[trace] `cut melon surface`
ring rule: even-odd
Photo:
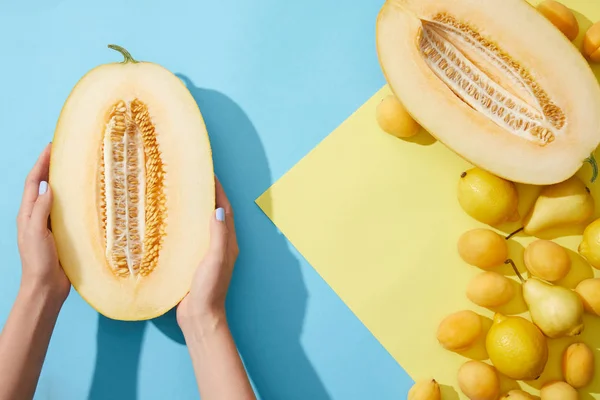
[[[135,61],[125,50],[114,46],[125,55],[125,62],[100,65],[89,72],[76,84],[64,105],[58,121],[52,146],[49,181],[54,194],[51,222],[61,264],[73,286],[90,305],[107,317],[122,320],[146,320],[162,315],[177,304],[188,293],[195,270],[209,246],[209,225],[215,205],[215,191],[211,148],[201,111],[182,81],[168,70],[154,63]]]
[[[545,185],[564,181],[576,173],[600,142],[600,88],[589,65],[578,49],[538,11],[523,0],[482,1],[472,0],[387,0],[380,12],[377,22],[377,48],[380,64],[391,89],[418,123],[449,148],[473,164],[511,181],[530,184]]]

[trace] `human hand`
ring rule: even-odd
[[[235,262],[239,252],[233,217],[233,210],[219,181],[215,177],[216,191],[216,204],[218,208],[213,215],[210,227],[210,245],[207,253],[199,265],[195,273],[189,294],[181,301],[177,308],[177,319],[180,327],[190,321],[206,319],[225,318],[225,301]]]
[[[59,263],[54,239],[49,226],[49,219],[53,198],[53,194],[48,182],[50,155],[50,143],[42,152],[26,179],[22,200],[17,219],[18,243],[22,266],[21,289],[29,290],[39,294],[46,295],[62,304],[67,298],[71,284]]]

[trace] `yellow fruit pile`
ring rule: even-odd
[[[515,184],[475,167],[462,173],[458,181],[457,195],[459,204],[470,217],[488,226],[473,229],[463,233],[458,239],[457,248],[459,256],[465,263],[482,271],[473,277],[466,287],[466,297],[475,304],[495,312],[492,326],[486,331],[483,317],[471,310],[461,310],[447,316],[440,322],[436,333],[439,344],[447,350],[462,353],[472,348],[483,338],[490,363],[472,360],[464,363],[457,373],[458,386],[468,398],[475,400],[528,399],[535,398],[526,392],[514,390],[501,394],[499,380],[500,375],[516,380],[531,381],[539,379],[549,363],[549,340],[577,336],[584,330],[583,311],[600,316],[600,278],[585,279],[573,290],[560,286],[559,282],[569,274],[572,266],[571,258],[565,248],[550,240],[536,239],[526,247],[522,259],[515,262],[510,257],[507,241],[521,231],[527,234],[543,233],[551,229],[580,226],[584,234],[578,252],[595,267],[600,269],[600,219],[590,223],[595,207],[593,198],[584,183],[576,175],[559,184],[543,187],[531,209],[523,219],[522,228],[507,237],[502,236],[493,229],[500,225],[519,220],[518,213],[519,198]],[[563,381],[544,382],[541,391],[542,400],[578,398],[578,389],[586,387],[594,377],[594,358],[592,350],[582,341],[571,345],[564,352],[562,359]],[[528,317],[503,315],[497,308],[508,304],[515,299],[518,292],[522,296],[529,312]],[[409,397],[415,399],[439,398],[439,388],[433,379],[416,383],[431,388],[437,397]],[[519,280],[514,280],[501,273],[500,266],[510,264]],[[523,262],[528,274],[526,280],[515,264]],[[584,230],[581,224],[589,224]]]
[[[440,320],[436,334],[437,340],[444,349],[465,355],[479,343],[484,342],[488,360],[468,360],[457,370],[457,381],[461,391],[471,400],[524,400],[538,398],[522,390],[509,390],[502,393],[500,376],[519,381],[539,380],[549,364],[549,343],[553,340],[578,336],[585,328],[583,313],[600,316],[600,278],[585,279],[577,284],[574,290],[561,285],[573,267],[570,255],[564,247],[554,241],[540,238],[540,234],[562,229],[572,229],[583,236],[577,252],[593,267],[600,270],[600,219],[592,221],[596,204],[584,182],[575,176],[558,183],[542,187],[528,213],[519,214],[519,194],[516,184],[475,166],[459,175],[457,191],[458,203],[466,214],[485,226],[464,232],[458,239],[457,248],[460,258],[468,265],[482,270],[467,283],[466,296],[474,305],[489,309],[495,314],[491,327],[485,325],[486,318],[471,310],[459,310]],[[541,400],[570,400],[579,398],[578,390],[589,386],[594,376],[594,354],[588,345],[580,341],[570,345],[563,353],[561,363],[562,379],[539,383]],[[397,137],[408,138],[418,133],[419,126],[394,95],[383,100],[377,109],[377,121],[382,130]],[[572,42],[581,34],[577,19],[569,8],[554,0],[544,0],[536,8]],[[590,62],[600,62],[600,21],[583,33],[581,52]],[[408,394],[408,400],[440,400],[442,396],[438,382],[431,378],[417,381]],[[520,233],[537,238],[526,246],[522,259],[512,259],[507,242]],[[519,300],[525,304],[528,314],[521,316],[501,312],[504,306]],[[520,227],[506,237],[496,231],[505,224],[518,222]],[[503,265],[510,265],[518,279],[505,276]],[[593,182],[598,172],[593,156],[587,160],[594,167]],[[523,276],[517,265],[525,267],[527,280]]]

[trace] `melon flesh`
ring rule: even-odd
[[[74,87],[61,112],[53,140],[49,181],[54,193],[51,221],[61,264],[74,287],[85,300],[106,317],[122,320],[145,320],[163,314],[177,304],[187,293],[195,270],[207,250],[209,242],[209,223],[215,206],[213,169],[211,149],[202,115],[189,91],[175,75],[157,64],[146,62],[134,62],[127,53],[126,62],[105,64],[91,70]]]
[[[600,143],[600,88],[588,64],[575,46],[543,16],[523,0],[482,1],[475,0],[387,0],[380,12],[377,23],[377,47],[380,64],[390,87],[416,121],[449,148],[473,164],[511,181],[540,185],[561,182],[572,176]]]

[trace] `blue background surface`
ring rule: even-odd
[[[2,175],[0,206],[0,325],[6,320],[19,286],[20,270],[15,221],[24,178],[45,144],[50,141],[62,105],[78,78],[98,64],[122,60],[105,46],[112,42],[126,47],[136,58],[160,63],[183,78],[202,109],[213,145],[216,172],[235,207],[241,252],[227,300],[231,328],[256,390],[261,399],[402,399],[413,382],[255,204],[254,200],[384,84],[375,49],[375,20],[382,1],[301,0],[153,1],[104,0],[98,1],[26,0],[0,3],[0,41],[2,52],[0,67],[0,168]],[[59,317],[39,385],[36,399],[195,399],[198,393],[189,356],[172,312],[154,321],[135,323],[116,322],[99,316],[73,289]]]

